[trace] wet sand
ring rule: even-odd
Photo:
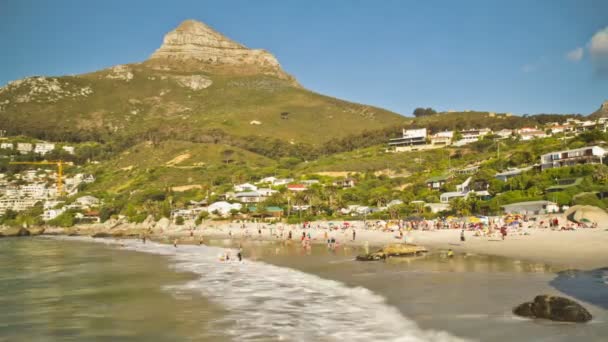
[[[503,241],[498,233],[491,237],[474,236],[474,231],[465,231],[466,242],[460,242],[460,230],[453,229],[422,231],[414,230],[403,233],[407,242],[424,246],[431,249],[440,250],[452,249],[457,252],[500,256],[550,264],[564,268],[590,269],[608,266],[608,230],[601,228],[584,228],[573,231],[556,231],[540,228],[528,228],[516,233],[511,231]],[[201,235],[206,239],[231,239],[235,241],[255,240],[274,241],[287,239],[287,234],[291,230],[293,243],[299,244],[302,233],[311,234],[311,243],[316,244],[326,244],[325,235],[335,238],[340,245],[362,247],[367,243],[371,248],[397,242],[405,242],[399,238],[399,232],[385,232],[377,230],[368,230],[355,227],[356,239],[352,241],[352,229],[339,230],[290,228],[285,226],[282,237],[277,237],[279,229],[273,227],[271,236],[271,228],[260,228],[263,234],[259,234],[255,224],[249,224],[245,230],[235,224],[231,225],[225,224],[214,227],[197,228],[193,230],[194,237],[190,238],[190,230],[166,231],[161,234],[155,233],[153,237],[168,240],[178,236],[181,243],[197,242]],[[172,236],[164,238],[164,234]]]

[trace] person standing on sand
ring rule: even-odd
[[[505,238],[507,234],[507,230],[505,226],[502,226],[500,230],[501,236],[502,236],[502,240],[505,240]]]
[[[237,255],[237,257],[240,263],[242,260],[242,248],[239,248]]]
[[[353,229],[352,234],[352,240],[355,241],[356,237],[356,231],[357,230]]]
[[[461,242],[465,242],[465,229],[463,228],[461,232],[460,239]]]
[[[288,234],[288,240],[291,240],[292,238],[292,231],[290,230]]]
[[[173,243],[174,247],[177,248],[178,240],[177,238],[176,238]]]
[[[146,244],[146,236],[147,235],[143,234],[142,239],[143,244]]]

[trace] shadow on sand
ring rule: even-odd
[[[594,305],[602,308],[608,310],[608,267],[588,271],[572,270],[567,270],[558,273],[556,278],[549,282],[551,286],[565,294],[577,299]]]

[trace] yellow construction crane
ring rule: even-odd
[[[63,186],[63,166],[69,164],[61,160],[57,161],[52,161],[30,162],[9,162],[10,165],[57,165],[57,182],[56,180],[57,187],[57,191],[58,195],[64,195]]]

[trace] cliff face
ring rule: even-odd
[[[608,117],[608,101],[605,101],[600,107],[600,108],[589,116],[592,118],[597,118],[604,117]]]
[[[203,23],[193,20],[185,20],[174,30],[165,35],[162,46],[151,55],[149,60],[144,63],[157,69],[185,71],[206,71],[220,73],[240,74],[244,75],[257,74],[268,75],[291,81],[296,84],[295,79],[284,71],[275,57],[267,51],[258,49],[250,49],[224,36]]]

